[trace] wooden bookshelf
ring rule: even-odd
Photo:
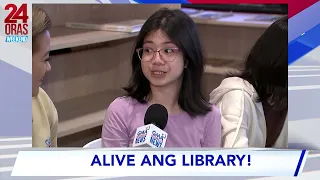
[[[85,115],[70,119],[59,123],[59,131],[58,136],[59,138],[62,137],[73,134],[93,128],[100,126],[103,124],[104,118],[106,112],[105,109],[99,111],[90,113]]]
[[[105,42],[123,39],[127,38],[136,37],[139,33],[130,33],[114,32],[104,31],[90,30],[71,28],[66,27],[62,24],[63,25],[56,26],[51,29],[51,34],[52,38],[51,47],[52,50],[57,50],[66,48],[70,48],[87,45]],[[203,19],[191,16],[195,23],[201,27],[203,25],[208,25],[214,27],[220,27],[224,28],[224,26],[235,28],[246,29],[250,29],[254,31],[254,28],[258,28],[258,33],[262,33],[259,31],[264,31],[273,22],[265,21],[260,22],[258,21],[249,21],[245,20],[257,16],[257,14],[251,13],[233,13],[233,15],[229,17],[225,17],[217,20],[213,19]],[[223,34],[223,32],[215,32],[211,34],[219,34],[217,33]]]
[[[131,75],[131,56],[135,39],[138,33],[125,33],[77,29],[64,27],[65,22],[70,21],[87,21],[91,19],[100,19],[105,16],[107,22],[112,22],[133,19],[146,19],[156,10],[163,7],[176,8],[180,8],[180,5],[159,5],[155,4],[151,5],[47,5],[37,5],[46,9],[53,21],[53,27],[51,30],[51,48],[53,52],[51,64],[52,70],[48,73],[42,86],[54,103],[59,113],[58,141],[63,142],[58,146],[82,146],[95,138],[100,136],[106,110],[109,104],[116,98],[124,94],[122,87],[126,85]],[[239,67],[245,54],[264,30],[267,26],[252,25],[248,24],[240,26],[238,22],[226,24],[209,21],[202,21],[194,19],[198,25],[201,39],[208,59],[208,64],[206,65],[204,81],[205,86],[205,92],[208,96],[213,89],[219,85],[224,76],[228,72],[233,71]],[[119,17],[114,15],[119,13]]]
[[[60,26],[56,27],[51,28],[51,34],[52,38],[51,43],[51,50],[58,50],[67,48],[71,48],[81,46],[99,43],[112,41],[117,40],[134,37],[138,35],[138,33],[130,33],[114,32],[104,31],[88,30],[72,28],[68,28],[64,26]]]

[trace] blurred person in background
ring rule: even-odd
[[[263,147],[287,148],[288,144],[288,126],[287,122],[288,102],[288,19],[286,15],[274,22],[262,35],[257,41],[246,58],[245,67],[243,71],[239,74],[234,74],[223,80],[219,87],[213,90],[210,95],[210,102],[216,105],[220,110],[222,117],[222,146],[227,148],[256,147],[265,148]]]
[[[42,9],[37,7],[33,7],[32,14],[32,123],[33,127],[32,138],[32,147],[57,147],[57,133],[58,117],[56,109],[53,103],[49,97],[44,90],[40,87],[42,83],[44,77],[47,72],[51,70],[51,67],[49,63],[50,57],[49,58],[50,46],[50,35],[49,30],[51,26],[51,21],[47,13]]]
[[[128,86],[124,88],[127,92],[126,96],[115,99],[108,108],[102,131],[102,147],[131,147],[133,142],[134,136],[137,128],[144,125],[144,116],[148,107],[152,104],[162,104],[168,111],[169,116],[167,125],[163,130],[169,134],[166,143],[166,147],[221,147],[221,116],[219,111],[216,107],[205,100],[201,87],[201,82],[204,71],[204,56],[197,29],[195,24],[191,18],[180,10],[161,9],[148,18],[138,35],[134,49],[136,49],[132,56],[132,75]]]

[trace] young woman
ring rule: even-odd
[[[166,143],[166,147],[220,147],[221,137],[221,117],[218,109],[207,102],[204,98],[201,87],[201,80],[204,70],[204,58],[196,26],[192,19],[179,10],[175,10],[161,9],[152,15],[144,24],[137,38],[135,46],[135,51],[132,56],[132,76],[128,86],[124,88],[127,92],[126,96],[115,99],[108,108],[102,132],[102,145],[105,147],[131,147],[135,133],[137,128],[144,125],[144,116],[147,109],[151,104],[162,104],[168,111],[169,116],[167,125],[164,130],[168,133],[168,138]]]
[[[287,15],[273,23],[257,41],[251,50],[246,60],[245,68],[240,75],[232,76],[223,80],[219,87],[212,91],[210,95],[210,102],[217,105],[221,112],[222,118],[222,143],[224,147],[267,147],[286,148],[288,144],[288,127],[287,122],[288,100],[288,50],[287,46],[288,40],[288,22]]]
[[[33,147],[57,147],[57,130],[58,118],[56,109],[51,100],[46,93],[40,86],[42,82],[43,78],[47,72],[51,70],[51,67],[49,63],[50,41],[50,34],[48,30],[51,26],[51,21],[49,17],[45,11],[41,8],[33,7],[32,18],[32,121],[33,125],[32,144]]]

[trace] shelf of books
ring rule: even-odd
[[[82,21],[76,22],[66,22],[64,26],[53,27],[51,31],[52,35],[52,50],[56,50],[98,43],[105,42],[127,38],[136,37],[143,24],[146,21],[142,19],[135,19],[133,20],[129,20],[111,23],[106,23],[102,20],[86,22]],[[221,12],[209,11],[204,11],[188,9],[183,9],[186,13],[190,15],[196,23],[200,25],[202,24],[226,26],[242,27],[255,28],[266,28],[275,20],[281,16],[277,15],[244,13]]]

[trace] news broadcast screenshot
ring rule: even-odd
[[[155,180],[216,180],[289,180],[293,179],[310,180],[320,179],[320,45],[320,1],[316,0],[123,0],[56,0],[49,1],[28,0],[1,0],[0,5],[0,123],[0,180],[147,180],[151,178]]]

